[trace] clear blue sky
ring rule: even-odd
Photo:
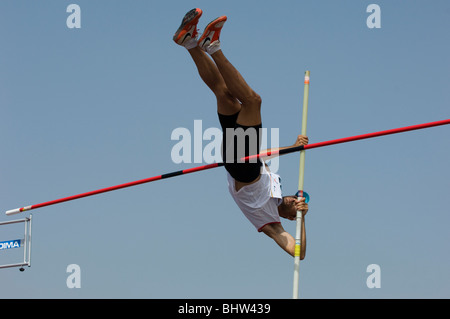
[[[203,128],[218,127],[214,97],[202,83],[187,52],[173,43],[172,37],[186,11],[197,6],[204,10],[199,29],[221,14],[229,16],[221,35],[222,50],[263,99],[263,126],[280,130],[280,145],[291,145],[300,132],[304,70],[311,70],[308,133],[311,143],[449,118],[450,82],[450,3],[446,1],[276,1],[112,1],[62,0],[26,1],[1,0],[0,9],[0,222],[17,218],[4,216],[3,211],[195,166],[202,164],[176,164],[171,160],[172,130],[183,127],[193,130],[194,120],[202,120]],[[227,190],[225,170],[218,168],[34,210],[32,267],[21,273],[16,269],[0,269],[0,298],[292,298],[293,260],[265,235],[256,232],[234,203]],[[307,151],[305,188],[312,197],[307,217],[307,255],[300,268],[300,298],[450,298],[449,209],[450,172],[449,126],[445,126]],[[295,194],[298,182],[299,154],[282,157],[279,170],[285,194]],[[68,29],[66,8],[71,2],[81,6],[81,29]],[[366,7],[373,2],[381,7],[381,29],[368,29]],[[66,287],[67,265],[78,264],[81,268],[81,289]],[[366,267],[375,263],[381,268],[381,288],[368,289]],[[295,233],[295,222],[282,221],[287,231]]]

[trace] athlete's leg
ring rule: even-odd
[[[215,94],[217,101],[217,110],[219,114],[228,115],[235,114],[241,110],[241,105],[237,99],[231,94],[222,76],[214,62],[208,57],[206,53],[197,46],[189,50],[188,50],[197,67],[200,76],[204,82],[211,90]]]
[[[250,87],[245,81],[242,76],[225,57],[220,49],[220,43],[219,39],[222,28],[227,19],[227,16],[221,16],[208,24],[197,44],[211,56],[227,88],[233,97],[237,99],[241,105],[241,109],[236,119],[236,123],[233,130],[228,130],[223,134],[228,136],[227,141],[234,141],[230,146],[230,151],[226,152],[231,158],[226,157],[225,160],[229,165],[224,166],[235,180],[237,189],[247,184],[255,182],[259,179],[261,163],[259,160],[255,162],[247,163],[238,163],[236,159],[246,156],[255,154],[259,152],[261,124],[261,116],[260,112],[261,102],[261,98]]]
[[[230,93],[241,102],[242,108],[238,118],[237,123],[244,126],[252,126],[261,124],[261,117],[260,113],[261,105],[261,97],[256,93],[252,89],[246,82],[242,76],[232,64],[228,60],[224,55],[220,48],[220,41],[219,39],[222,28],[227,19],[227,16],[221,16],[207,25],[198,43],[200,47],[211,55]]]
[[[242,76],[234,66],[230,63],[221,50],[219,50],[211,55],[215,62],[226,84],[232,95],[238,99],[242,103],[242,108],[237,120],[237,123],[246,126],[252,126],[261,124],[261,98],[246,82]]]
[[[180,26],[173,37],[174,42],[188,50],[196,65],[199,73],[202,79],[213,92],[217,99],[217,107],[218,113],[225,115],[235,114],[240,111],[241,106],[238,100],[231,95],[221,75],[213,61],[198,47],[197,40],[197,26],[199,19],[202,15],[202,10],[198,8],[189,11],[183,18]]]

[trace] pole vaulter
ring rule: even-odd
[[[450,124],[450,119],[404,127],[382,131],[348,137],[332,140],[315,143],[278,150],[263,152],[262,153],[246,157],[241,159],[243,161],[248,161],[254,158],[266,158],[272,156],[278,156],[300,151],[332,145],[381,136],[421,129]],[[177,176],[224,166],[224,163],[220,162],[173,172],[160,175],[119,185],[109,187],[71,196],[37,204],[14,209],[6,211],[6,215],[11,215],[20,213],[26,211],[56,204],[81,198],[129,187]]]

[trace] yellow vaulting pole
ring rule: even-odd
[[[299,273],[300,265],[301,239],[302,234],[301,233],[302,218],[303,218],[301,211],[297,211],[296,222],[295,252],[294,263],[294,270],[293,293],[293,299],[299,299]],[[305,71],[304,86],[303,108],[302,119],[302,125],[301,134],[306,136],[308,107],[309,89],[310,71]],[[305,162],[305,151],[301,151],[300,154],[299,182],[298,186],[299,196],[303,195],[304,180]]]

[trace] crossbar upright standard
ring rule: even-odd
[[[5,247],[5,249],[14,248],[18,248],[23,246],[24,251],[23,254],[23,262],[8,264],[0,265],[0,269],[4,268],[21,267],[21,271],[24,271],[23,266],[31,267],[31,243],[32,215],[29,216],[22,219],[0,222],[0,226],[5,225],[21,223],[23,222],[25,226],[24,227],[24,239],[4,241],[2,247]]]

